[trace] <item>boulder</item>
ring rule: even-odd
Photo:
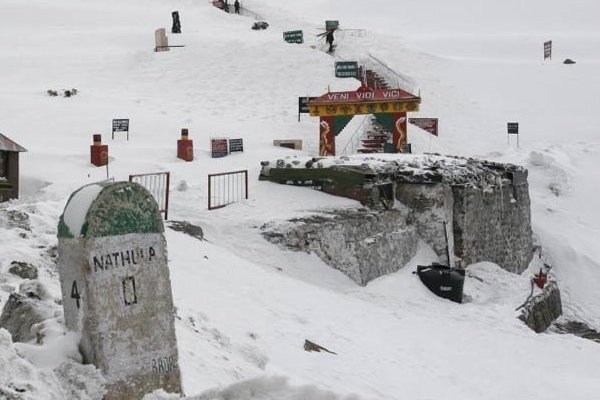
[[[26,262],[18,261],[12,261],[10,266],[8,272],[12,274],[20,277],[24,279],[31,279],[33,280],[38,278],[38,272],[37,268],[33,265]]]
[[[0,319],[0,328],[6,329],[11,335],[13,342],[27,342],[36,338],[36,333],[32,330],[32,326],[43,321],[52,316],[52,312],[50,308],[34,296],[30,297],[20,293],[11,293],[9,298],[3,309]]]

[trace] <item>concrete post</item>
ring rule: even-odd
[[[169,51],[170,49],[168,46],[168,39],[166,35],[166,29],[164,28],[160,28],[155,31],[155,51],[158,52],[165,51]]]

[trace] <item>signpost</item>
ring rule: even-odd
[[[438,118],[410,118],[409,121],[411,124],[415,125],[424,130],[430,133],[435,136],[438,136]]]
[[[339,28],[339,21],[337,20],[326,20],[325,23],[325,28],[327,31],[337,29]]]
[[[243,152],[243,139],[239,138],[241,139],[229,139],[229,151],[230,153],[237,152]]]
[[[509,145],[510,143],[510,135],[512,134],[517,135],[517,149],[519,146],[519,123],[515,122],[511,122],[507,123],[507,134],[508,134],[507,138]]]
[[[300,114],[305,113],[309,113],[309,107],[308,103],[313,100],[317,98],[315,97],[310,97],[306,96],[308,97],[299,97],[298,105],[298,122],[300,122]]]
[[[358,78],[359,73],[358,62],[354,61],[339,61],[335,63],[335,76],[339,78]]]
[[[549,41],[544,42],[544,60],[549,59],[551,60],[552,56],[552,42],[551,40]]]
[[[283,37],[286,43],[298,43],[300,44],[304,42],[303,39],[303,31],[301,30],[297,30],[295,31],[291,31],[283,32]]]
[[[225,157],[229,154],[228,151],[228,139],[226,138],[212,138],[211,141],[211,154],[212,158],[218,158]]]
[[[112,122],[112,138],[114,141],[114,136],[115,132],[126,132],[127,134],[127,140],[129,140],[129,119],[113,119]]]

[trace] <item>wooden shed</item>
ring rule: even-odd
[[[0,133],[0,202],[7,201],[13,199],[17,199],[19,195],[19,153],[27,151],[26,149]]]

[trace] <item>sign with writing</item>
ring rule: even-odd
[[[551,59],[552,53],[552,41],[547,41],[545,42],[544,43],[544,60],[549,59]]]
[[[327,31],[340,28],[339,27],[339,21],[337,20],[326,20],[325,23],[325,28]]]
[[[112,139],[114,139],[114,136],[115,132],[127,132],[127,140],[129,140],[129,119],[113,119],[112,122]]]
[[[303,31],[301,30],[297,30],[295,31],[291,31],[283,32],[283,36],[284,40],[288,43],[303,43]]]
[[[299,97],[299,113],[309,113],[309,107],[308,103],[313,100],[317,98],[315,97]]]
[[[212,138],[211,141],[211,152],[212,158],[218,158],[225,157],[229,154],[228,151],[228,139],[226,138]]]
[[[508,122],[510,123],[507,123],[507,130],[508,134],[519,134],[519,123],[512,122]]]
[[[158,389],[178,393],[182,393],[174,321],[174,308],[169,274],[164,226],[156,201],[144,187],[135,182],[103,182],[82,187],[71,196],[60,219],[58,229],[58,258],[65,322],[68,330],[80,333],[82,338],[80,348],[85,359],[100,369],[106,378],[108,392],[104,398],[113,400],[138,399]]]
[[[241,139],[229,139],[229,151],[230,153],[235,152],[243,152],[243,139],[239,138]]]
[[[420,98],[401,89],[382,89],[360,88],[359,90],[347,92],[330,92],[314,100],[309,103],[309,112],[311,116],[341,116],[371,114],[386,113],[386,114],[395,113],[413,112],[419,110]]]
[[[354,61],[339,61],[335,63],[335,76],[341,78],[358,78],[358,62]]]
[[[410,118],[409,121],[411,124],[415,125],[424,130],[438,137],[438,118]]]
[[[419,98],[400,89],[373,89],[371,90],[359,90],[351,92],[330,92],[315,100],[320,104],[329,104],[353,102],[373,101],[402,100],[417,99]]]

